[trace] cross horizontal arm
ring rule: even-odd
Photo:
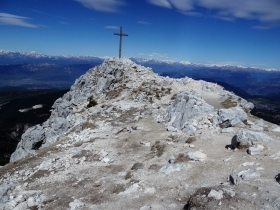
[[[123,36],[128,36],[128,34],[126,34],[114,33],[114,35]]]
[[[114,33],[114,35],[124,36],[128,36],[128,34],[126,34]]]

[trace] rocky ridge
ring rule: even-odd
[[[280,187],[274,177],[279,173],[278,168],[280,156],[279,151],[280,131],[279,127],[250,115],[253,104],[225,90],[219,85],[202,81],[196,81],[190,78],[174,79],[153,74],[152,69],[137,65],[128,59],[114,59],[105,60],[103,64],[92,69],[75,81],[69,92],[53,104],[51,117],[44,123],[33,127],[26,131],[11,158],[11,163],[1,168],[0,189],[0,207],[4,209],[132,209],[243,209],[247,208],[268,209],[280,209],[279,191]],[[98,102],[95,106],[89,107],[89,101]]]

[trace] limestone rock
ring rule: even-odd
[[[204,152],[199,151],[191,152],[193,151],[188,151],[183,155],[187,156],[192,160],[203,162],[205,161],[207,157],[206,154],[202,153]]]
[[[242,99],[241,98],[240,105],[240,106],[244,108],[248,111],[250,111],[254,108],[254,104],[251,102],[247,102],[246,100]]]
[[[77,124],[77,120],[75,116],[76,112],[81,112],[81,109],[75,107],[88,103],[87,100],[90,96],[96,97],[100,96],[106,92],[117,82],[121,81],[125,84],[129,85],[124,78],[124,73],[130,68],[136,68],[140,71],[148,71],[146,68],[142,70],[140,66],[137,65],[128,59],[107,59],[102,65],[90,70],[79,78],[75,82],[71,87],[69,92],[68,92],[61,98],[57,99],[52,107],[53,109],[50,118],[42,125],[37,125],[28,129],[22,137],[18,145],[16,151],[11,155],[10,162],[16,161],[30,154],[33,154],[38,148],[47,146],[53,143],[57,140],[57,136],[66,131],[74,125]],[[133,83],[131,80],[129,82]]]
[[[264,127],[264,120],[262,119],[258,119],[260,120],[256,120],[255,123],[254,121],[255,125],[262,127]]]
[[[238,175],[240,177],[244,180],[247,180],[251,178],[259,177],[261,176],[260,171],[260,170],[264,170],[261,168],[253,168],[255,169],[250,169],[239,172]]]
[[[15,208],[12,209],[15,210],[24,210],[28,209],[28,207],[27,202],[23,202],[19,203]]]
[[[247,129],[243,128],[241,128],[233,138],[231,143],[234,148],[241,146],[248,147],[258,144],[261,144],[266,143],[273,140],[272,138],[265,134],[260,132],[251,131]]]
[[[179,164],[179,163],[177,164],[168,164],[167,166],[163,166],[159,171],[159,173],[163,173],[168,174],[178,171],[182,170],[185,166],[183,164]]]
[[[248,154],[253,155],[257,155],[261,154],[261,151],[265,148],[261,145],[256,145],[252,147],[249,147],[248,152]]]
[[[229,189],[223,188],[223,191],[231,197],[233,197],[237,194],[231,189]]]
[[[156,189],[153,187],[148,187],[150,188],[145,188],[144,193],[151,194],[152,194],[156,193]]]
[[[232,174],[229,176],[229,180],[232,184],[237,185],[238,183],[238,176],[234,174]]]
[[[175,100],[171,106],[167,108],[167,114],[165,117],[165,121],[167,124],[167,126],[172,126],[188,134],[192,134],[191,133],[196,131],[199,124],[203,122],[204,117],[206,118],[207,115],[214,110],[214,107],[213,107],[205,102],[200,94],[194,91],[185,91],[187,92],[179,93],[177,96]]]
[[[148,206],[144,206],[139,209],[141,210],[148,210],[152,209]]]
[[[251,124],[250,129],[254,131],[259,131],[260,132],[264,130],[263,127],[256,125],[252,125]]]
[[[221,133],[229,133],[233,132],[233,128],[229,127],[230,128],[226,128],[222,129]]]
[[[6,184],[2,186],[0,186],[0,197],[4,196],[6,194],[17,186],[17,184],[13,183],[9,183],[11,184]]]
[[[137,192],[138,191],[140,187],[138,183],[136,183],[132,185],[124,191],[119,193],[119,195],[126,195]]]
[[[40,170],[49,170],[52,164],[51,161],[44,161],[40,164],[39,169]]]
[[[234,108],[224,109],[220,109],[218,112],[218,121],[220,126],[225,128],[234,126],[241,122],[243,122],[248,119],[247,115],[242,108],[238,107],[232,107]]]
[[[79,200],[77,199],[76,198],[73,202],[69,203],[70,210],[76,210],[81,209],[84,205],[85,207],[85,204]]]
[[[272,132],[276,133],[280,133],[280,126],[274,126],[271,130]]]
[[[210,194],[209,192],[208,197],[211,197],[217,200],[219,200],[223,198],[223,191],[221,190],[218,191],[211,189]]]
[[[279,210],[280,208],[280,198],[278,198],[274,200],[272,204],[273,207],[275,207],[275,209]]]
[[[280,157],[280,151],[276,153],[275,153],[270,156],[271,157],[274,159],[279,159]]]

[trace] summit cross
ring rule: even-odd
[[[122,36],[128,36],[128,34],[123,34],[122,31],[122,27],[120,27],[120,33],[114,33],[114,35],[116,35],[120,36],[119,51],[119,58],[121,58],[122,44]]]

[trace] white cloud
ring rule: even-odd
[[[170,2],[176,9],[184,11],[188,10],[192,10],[194,6],[194,1],[192,0],[170,0]]]
[[[137,21],[139,24],[150,25],[151,23],[143,21]]]
[[[168,1],[170,0],[148,0],[148,2],[154,5],[163,7],[170,8],[171,10],[172,6],[170,2]]]
[[[188,15],[199,15],[196,7],[201,7],[207,9],[211,11],[211,17],[217,18],[228,21],[232,21],[236,19],[240,19],[257,20],[262,24],[254,28],[261,29],[274,27],[280,24],[280,0],[217,0],[146,0],[150,3],[159,6],[164,6],[168,8],[174,8],[178,10],[183,14]]]
[[[162,54],[154,52],[152,53],[147,53],[146,55],[150,57],[151,58],[155,58],[160,59],[158,58],[163,59],[169,59],[173,58],[171,57],[167,54]]]
[[[45,14],[45,13],[34,9],[30,9],[31,11],[41,14]]]
[[[195,0],[147,0],[147,2],[154,5],[163,7],[171,9],[173,8],[178,10],[181,13],[185,15],[194,16],[201,16],[201,14],[197,12],[191,10],[193,10],[195,6]]]
[[[125,5],[124,1],[122,0],[73,0],[80,3],[84,6],[90,9],[91,9],[103,12],[109,12],[113,13],[119,11],[119,9],[120,7]]]
[[[258,25],[253,27],[254,29],[263,30],[267,30],[271,28],[276,27],[276,25],[266,25],[268,26],[262,25]]]
[[[267,1],[259,0],[237,0],[233,1],[229,0],[199,0],[199,5],[206,8],[210,9],[214,9],[218,10],[218,15],[223,16],[237,18],[254,19],[258,20],[262,22],[279,21],[280,19],[280,3],[279,1],[271,0],[265,0]]]
[[[0,25],[13,25],[17,26],[28,27],[36,28],[39,27],[35,25],[28,22],[27,20],[30,19],[30,18],[19,16],[11,14],[5,13],[0,13]]]
[[[118,26],[106,26],[103,28],[110,29],[120,29],[120,27]]]
[[[190,16],[194,16],[199,17],[203,16],[201,13],[197,12],[190,11],[186,11],[178,10],[179,12],[185,15]]]

